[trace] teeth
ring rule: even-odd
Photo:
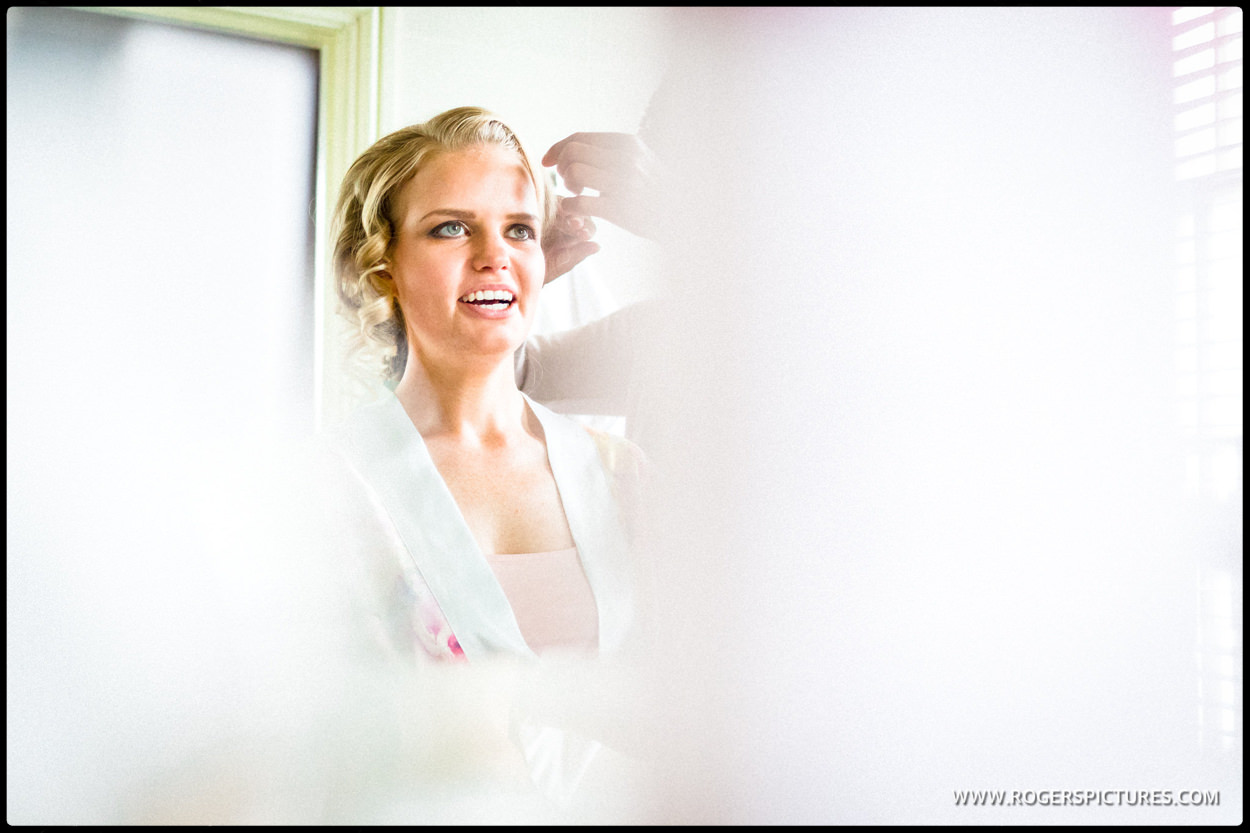
[[[504,290],[480,290],[463,296],[460,300],[466,302],[500,301],[506,304],[513,301],[514,297],[511,292]]]

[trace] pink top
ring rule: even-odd
[[[596,604],[576,547],[562,550],[540,553],[487,555],[487,559],[510,603],[522,634],[530,647],[539,655],[549,649],[595,652],[598,646],[598,617]]]

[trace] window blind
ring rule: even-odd
[[[1242,10],[1234,7],[1181,7],[1172,12],[1175,123],[1175,174],[1178,186],[1176,358],[1178,415],[1185,455],[1185,491],[1197,507],[1202,550],[1197,570],[1197,648],[1200,739],[1204,749],[1230,753],[1241,748],[1243,673],[1242,538],[1240,504],[1243,487],[1243,97]]]

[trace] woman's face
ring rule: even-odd
[[[425,162],[411,181],[400,190],[394,208],[395,231],[389,270],[395,281],[409,341],[417,357],[427,365],[448,366],[497,361],[508,357],[525,341],[534,317],[546,267],[540,240],[540,208],[528,174],[515,151],[496,145],[479,145],[467,149],[439,154]]]

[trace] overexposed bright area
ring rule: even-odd
[[[1240,10],[1211,8],[1174,21],[1171,9],[947,9],[691,10],[684,35],[681,194],[686,245],[673,256],[713,294],[671,314],[685,399],[665,401],[683,469],[701,488],[673,484],[666,507],[671,528],[686,532],[664,562],[693,561],[681,601],[701,614],[677,642],[672,672],[707,649],[705,698],[724,703],[723,732],[725,818],[753,822],[872,824],[1237,823],[1241,812],[1241,153]],[[957,807],[955,791],[1121,788],[1220,791],[1220,807]]]
[[[316,225],[333,194],[317,194],[317,51],[68,9],[10,9],[7,15],[8,820],[12,824],[187,823],[414,823],[909,824],[1229,825],[1241,822],[1243,762],[1244,271],[1242,17],[1240,8],[383,8],[378,15],[376,93],[355,115],[381,135],[463,104],[492,108],[538,155],[574,131],[636,132],[646,118],[668,174],[663,244],[599,222],[603,250],[545,289],[536,332],[553,335],[647,299],[662,299],[649,329],[628,346],[637,370],[627,420],[648,430],[647,570],[661,650],[621,677],[556,670],[527,691],[553,708],[579,698],[632,707],[624,734],[648,752],[638,784],[610,774],[573,815],[558,815],[509,790],[496,724],[519,684],[506,667],[394,681],[345,664],[322,603],[334,590],[310,561],[317,525],[300,459],[318,414],[341,414],[348,403],[316,386],[316,357],[339,349],[316,325]],[[958,793],[1124,792],[1220,794],[1218,804],[966,805]]]
[[[250,558],[264,547],[248,513],[272,497],[247,490],[270,476],[278,439],[312,429],[313,420],[312,216],[318,58],[313,51],[68,9],[16,8],[6,12],[7,212],[6,354],[7,458],[7,818],[10,823],[98,823],[116,818],[121,787],[176,753],[198,743],[236,717],[218,682],[245,665],[248,621],[265,593],[264,567]]]

